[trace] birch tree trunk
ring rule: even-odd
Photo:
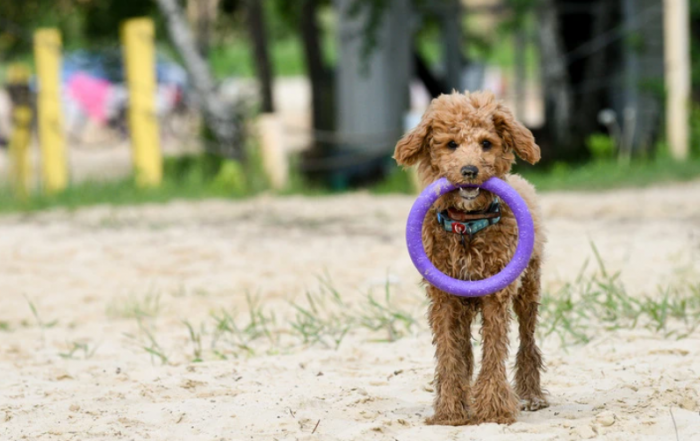
[[[165,20],[172,42],[182,58],[197,95],[197,100],[207,126],[213,133],[219,145],[219,149],[235,159],[244,159],[245,154],[241,139],[241,126],[234,118],[234,109],[217,95],[216,85],[209,66],[198,50],[196,41],[186,19],[183,11],[176,0],[156,0]]]
[[[219,5],[219,0],[187,0],[187,14],[191,25],[194,29],[195,36],[200,53],[207,57],[211,42],[214,24],[216,20],[217,12]]]

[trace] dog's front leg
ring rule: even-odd
[[[429,285],[428,292],[431,302],[429,313],[429,319],[433,333],[433,342],[436,348],[436,358],[434,415],[426,420],[427,424],[444,425],[464,425],[469,423],[470,384],[473,368],[470,327],[474,313],[472,307],[459,298],[443,292]]]
[[[506,368],[506,362],[508,355],[508,334],[510,317],[509,308],[510,299],[515,294],[515,284],[503,290],[483,298],[482,303],[483,326],[482,330],[483,340],[483,352],[481,369],[474,388],[474,423],[494,422],[501,424],[509,424],[514,423],[518,412],[518,400],[507,379]]]

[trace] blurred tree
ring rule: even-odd
[[[241,25],[246,28],[252,47],[253,61],[260,89],[261,101],[261,111],[268,113],[274,111],[273,87],[273,69],[270,57],[270,47],[268,33],[266,4],[265,0],[223,0],[220,5],[223,12],[234,19],[237,23],[242,21]]]
[[[78,5],[72,0],[55,1],[49,0],[27,0],[23,1],[0,1],[0,59],[12,57],[21,53],[31,51],[34,28],[41,26],[59,27],[65,40],[76,40],[82,37],[82,15]]]
[[[597,120],[601,110],[610,108],[615,110],[616,124],[627,127],[625,142],[641,152],[652,145],[658,130],[661,105],[659,90],[663,73],[663,60],[661,28],[661,0],[506,0],[515,13],[515,23],[533,11],[538,24],[537,29],[545,110],[545,126],[537,138],[549,147],[542,150],[544,160],[575,160],[584,158],[589,154],[584,141],[593,133],[606,130]]]
[[[121,23],[132,18],[148,16],[152,17],[156,15],[157,10],[153,2],[140,0],[74,0],[76,6],[75,10],[83,17],[83,33],[86,43],[92,45],[105,43],[105,41],[118,42]]]
[[[514,113],[517,118],[522,119],[525,113],[526,101],[526,90],[527,68],[526,53],[529,40],[528,36],[527,21],[528,15],[535,4],[533,0],[505,0],[505,5],[509,8],[511,12],[499,27],[503,30],[512,34],[514,47],[514,74],[513,87],[515,106]]]
[[[184,13],[177,0],[156,0],[167,26],[172,43],[179,53],[184,63],[193,86],[197,93],[198,103],[202,112],[206,125],[213,134],[218,144],[215,149],[207,148],[209,150],[241,160],[245,159],[245,146],[242,142],[242,126],[236,118],[235,112],[231,105],[220,98],[217,93],[217,89],[209,65],[198,50],[196,40],[188,24]]]
[[[190,23],[193,28],[197,43],[200,52],[205,58],[208,56],[215,24],[219,7],[220,0],[187,0],[187,13]]]
[[[301,14],[299,24],[300,33],[303,46],[307,69],[312,85],[312,98],[314,129],[321,131],[328,131],[333,129],[335,121],[333,79],[333,72],[324,59],[321,42],[321,31],[318,21],[318,16],[321,0],[302,0],[300,10]]]
[[[268,42],[265,21],[264,9],[262,0],[247,0],[246,5],[246,19],[248,30],[253,47],[254,58],[258,80],[260,85],[262,100],[262,111],[267,113],[274,112],[272,81],[273,74],[270,60]]]
[[[8,1],[0,1],[0,56],[11,56],[31,50],[32,35],[35,28],[45,26],[59,28],[67,47],[103,47],[107,45],[118,45],[120,24],[126,19],[144,16],[148,16],[155,20],[157,25],[162,24],[154,3],[149,1],[135,0],[25,0],[20,2]]]
[[[691,48],[691,70],[692,78],[693,98],[695,102],[700,103],[700,0],[691,0],[690,4],[691,20],[691,31],[692,35]]]
[[[463,8],[460,0],[411,0],[412,10],[417,12],[412,18],[418,18],[419,23],[406,22],[406,26],[413,26],[414,36],[412,44],[413,71],[432,97],[436,97],[444,93],[449,93],[454,89],[461,90],[463,69],[466,64],[465,50],[466,46],[465,33],[462,27]],[[366,11],[368,17],[363,28],[363,58],[365,63],[378,43],[378,36],[384,15],[392,4],[387,0],[354,0],[349,15],[356,16]],[[433,69],[430,62],[419,49],[416,40],[420,28],[427,28],[437,31],[441,36],[442,43],[441,66],[437,69]],[[529,0],[514,0],[518,1],[531,1]]]
[[[278,15],[284,18],[286,25],[297,34],[301,41],[303,50],[306,69],[311,85],[312,107],[312,127],[315,132],[326,132],[331,131],[335,128],[334,78],[333,71],[324,55],[322,48],[322,29],[319,23],[319,14],[322,8],[329,6],[329,0],[273,0]],[[310,152],[310,156],[316,156],[327,148],[327,144],[319,140],[314,136],[315,141]]]
[[[569,146],[571,141],[572,108],[573,100],[571,88],[571,82],[564,55],[565,47],[561,37],[560,24],[554,0],[542,0],[537,11],[540,25],[538,35],[541,60],[542,80],[544,92],[546,130],[551,139],[551,143],[558,146]],[[551,152],[548,148],[544,153]]]

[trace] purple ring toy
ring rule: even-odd
[[[518,244],[514,256],[507,266],[499,273],[483,280],[475,281],[466,281],[453,278],[441,272],[435,267],[426,254],[422,239],[422,226],[428,211],[439,197],[458,188],[445,178],[441,178],[428,186],[419,196],[413,205],[409,214],[406,231],[406,237],[409,254],[415,266],[423,276],[430,284],[443,291],[457,296],[468,297],[478,297],[487,295],[503,289],[515,281],[527,266],[533,251],[535,235],[533,221],[525,202],[517,192],[504,181],[496,177],[492,177],[479,186],[474,184],[460,185],[464,187],[478,187],[496,194],[505,202],[514,214],[517,223],[519,234]]]

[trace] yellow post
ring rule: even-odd
[[[16,196],[21,199],[26,199],[29,194],[29,185],[31,170],[29,156],[29,147],[31,139],[31,129],[32,111],[30,106],[29,83],[30,71],[25,65],[11,65],[8,70],[8,83],[7,87],[12,103],[12,111],[13,127],[9,142],[10,168],[11,181]]]
[[[133,161],[136,175],[137,185],[144,187],[160,185],[162,178],[162,156],[160,148],[158,123],[155,106],[156,87],[154,33],[154,26],[152,20],[145,18],[131,19],[124,23],[121,36],[124,50],[125,67],[129,93],[129,124],[131,135]]]
[[[62,109],[61,108],[61,37],[58,29],[40,29],[34,35],[34,50],[38,80],[38,120],[39,138],[41,146],[43,183],[46,192],[51,193],[59,192],[65,189],[68,183],[68,178]]]
[[[666,99],[666,130],[671,153],[675,160],[686,160],[689,154],[689,120],[691,96],[691,80],[690,17],[688,0],[664,0],[664,43],[665,65]]]
[[[258,121],[258,127],[262,157],[263,167],[270,183],[275,190],[283,190],[288,184],[289,178],[289,167],[287,155],[284,150],[282,129],[279,117],[273,113],[264,113],[259,116]]]

